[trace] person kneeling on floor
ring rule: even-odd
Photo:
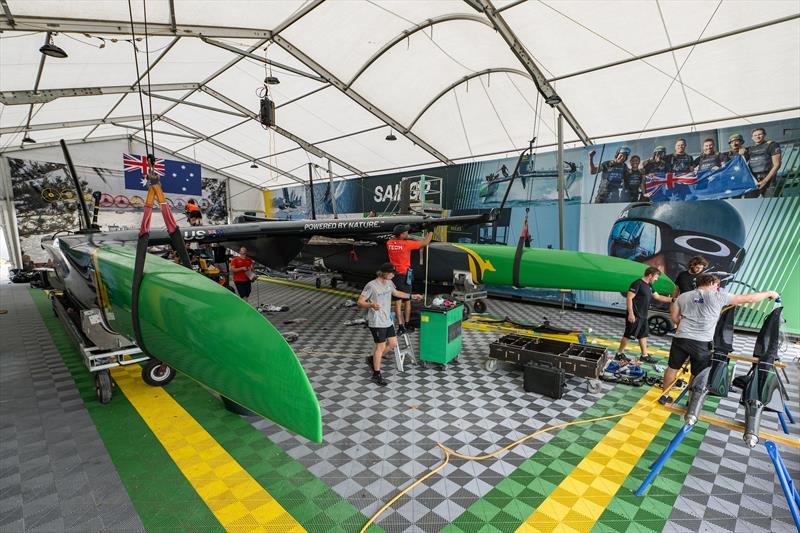
[[[776,299],[780,295],[775,291],[767,291],[736,295],[719,290],[720,284],[719,278],[712,274],[700,274],[696,279],[696,289],[680,295],[669,309],[673,323],[677,325],[677,331],[671,344],[669,356],[669,367],[664,374],[663,384],[663,395],[658,401],[663,404],[673,403],[673,399],[669,395],[669,390],[676,378],[678,371],[688,359],[691,364],[691,376],[699,376],[711,366],[712,343],[716,326],[720,313],[724,307],[750,303],[756,303],[769,298]],[[699,389],[705,388],[705,384],[697,384]]]
[[[667,303],[673,302],[672,298],[660,295],[653,291],[652,284],[656,282],[662,273],[655,267],[648,267],[645,271],[643,277],[634,281],[630,286],[626,298],[626,305],[627,309],[625,331],[620,341],[619,348],[614,360],[624,363],[631,361],[623,354],[629,339],[639,341],[642,361],[652,363],[657,361],[648,355],[647,348],[648,324],[648,309],[652,299]]]
[[[377,278],[369,282],[362,291],[357,301],[357,305],[368,310],[367,321],[375,343],[374,355],[367,358],[367,362],[373,372],[371,380],[382,387],[388,384],[381,374],[381,358],[386,351],[397,346],[396,332],[391,317],[391,297],[419,300],[423,297],[418,294],[411,294],[397,290],[392,280],[396,272],[394,266],[390,263],[384,263],[376,274]]]

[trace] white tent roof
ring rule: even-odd
[[[428,1],[278,0],[259,2],[240,0],[146,0],[148,38],[132,46],[128,2],[117,0],[0,0],[0,101],[0,152],[18,147],[26,133],[40,143],[62,138],[93,140],[125,134],[143,138],[135,55],[145,91],[150,83],[152,98],[143,102],[158,145],[258,186],[270,187],[307,179],[309,161],[325,168],[332,158],[334,173],[342,176],[479,159],[501,155],[526,146],[535,130],[540,147],[556,143],[556,113],[566,114],[568,143],[597,142],[659,130],[702,128],[798,116],[800,101],[800,1],[588,1],[432,0]],[[278,129],[266,130],[257,122],[259,90],[267,73],[280,78],[280,84],[268,87],[276,106]],[[45,58],[39,51],[49,31],[68,55],[66,59]],[[136,37],[145,35],[144,1],[131,0]],[[42,93],[59,96],[45,103],[17,104]],[[540,94],[559,96],[563,104],[552,109]],[[65,89],[102,88],[76,96],[67,96]],[[391,127],[399,140],[386,142]],[[260,168],[249,168],[255,158]]]

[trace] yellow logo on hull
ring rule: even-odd
[[[494,267],[489,260],[483,260],[481,256],[476,252],[466,247],[454,244],[453,246],[467,252],[469,259],[469,266],[473,279],[477,283],[481,283],[485,271],[496,272]]]

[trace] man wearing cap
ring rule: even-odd
[[[694,159],[690,154],[686,153],[687,141],[683,138],[677,138],[675,145],[675,152],[667,157],[668,169],[669,172],[678,173],[686,173],[691,172],[694,163]]]
[[[397,275],[395,283],[398,290],[409,294],[412,292],[413,272],[411,268],[411,251],[419,250],[429,245],[433,237],[433,233],[429,232],[423,240],[409,239],[410,226],[402,224],[394,226],[393,232],[394,238],[387,241],[387,251],[390,262],[396,270]],[[398,333],[403,334],[407,331],[412,331],[408,324],[411,316],[411,299],[402,297],[395,302],[398,325]],[[406,305],[403,313],[403,301]]]
[[[721,163],[725,163],[733,158],[737,155],[742,155],[747,161],[748,157],[747,149],[744,146],[744,140],[742,134],[736,133],[729,136],[729,145],[731,149],[729,151],[720,153]]]
[[[661,145],[655,147],[652,158],[647,160],[643,165],[645,173],[647,174],[666,173],[668,169],[668,164],[666,156],[666,148]]]
[[[755,198],[765,196],[769,185],[775,176],[781,164],[781,149],[779,144],[772,141],[766,140],[766,133],[764,128],[759,127],[752,130],[752,140],[756,143],[748,148],[750,169],[757,182],[758,188],[744,195],[745,198]]]
[[[376,278],[368,283],[362,291],[357,301],[357,306],[368,310],[367,321],[375,343],[374,355],[367,357],[367,362],[373,372],[371,380],[379,386],[386,386],[387,384],[381,373],[381,360],[384,353],[389,349],[393,349],[397,344],[395,328],[392,322],[390,313],[392,296],[399,298],[420,300],[421,295],[398,291],[392,280],[396,272],[394,266],[390,263],[384,263],[376,274]]]
[[[623,183],[628,172],[626,161],[632,150],[627,146],[621,145],[617,151],[614,159],[607,161],[601,163],[599,167],[595,165],[593,158],[596,153],[595,149],[589,152],[589,156],[590,172],[595,175],[599,172],[602,172],[601,181],[595,203],[618,202],[622,201],[621,194]]]

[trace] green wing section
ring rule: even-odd
[[[322,441],[322,423],[319,404],[312,387],[297,357],[279,332],[258,312],[232,292],[199,274],[174,263],[148,254],[139,299],[139,307],[143,341],[148,352],[159,359],[233,401],[315,442]],[[117,331],[134,339],[131,316],[131,289],[135,251],[134,247],[109,246],[97,249],[95,260],[113,316],[109,323]]]
[[[641,263],[604,255],[581,252],[535,248],[523,248],[520,261],[519,286],[524,287],[556,288],[563,289],[626,292],[633,281],[642,276],[647,266]],[[497,245],[459,244],[455,246],[469,253],[470,268],[474,273],[480,270],[482,282],[489,285],[512,285],[516,247]],[[661,294],[669,295],[674,291],[675,285],[666,275],[662,275],[654,285],[654,289]]]

